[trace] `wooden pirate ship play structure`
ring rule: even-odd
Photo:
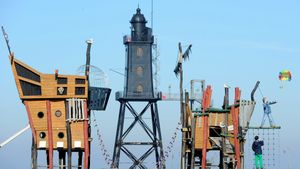
[[[25,106],[27,113],[32,133],[32,169],[40,167],[45,167],[51,169],[55,167],[71,169],[73,167],[88,169],[90,165],[90,143],[91,139],[90,114],[90,110],[105,110],[109,97],[111,89],[98,87],[90,87],[89,83],[90,51],[92,42],[87,40],[87,55],[86,72],[84,76],[74,75],[60,75],[57,70],[54,74],[45,74],[38,71],[18,60],[14,58],[14,54],[10,52],[9,47],[11,66],[20,98]],[[38,164],[38,150],[46,151],[47,165],[42,165]],[[53,165],[53,156],[55,151],[59,154],[59,165]],[[72,153],[78,153],[78,165],[74,165],[72,161]],[[5,33],[7,42],[8,43],[7,35]]]

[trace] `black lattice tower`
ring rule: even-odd
[[[125,81],[124,92],[116,92],[116,98],[120,103],[119,115],[116,134],[113,157],[111,168],[119,168],[121,152],[127,156],[134,163],[128,168],[139,168],[143,169],[147,168],[144,162],[146,158],[150,157],[151,154],[154,153],[156,167],[160,168],[164,167],[162,139],[157,105],[157,101],[161,99],[160,95],[154,93],[153,86],[152,59],[152,48],[153,42],[152,29],[145,26],[147,22],[139,7],[130,22],[131,24],[131,36],[124,36],[124,44],[126,48],[126,56]],[[128,134],[132,133],[138,122],[148,137],[147,139],[152,141],[132,141],[133,138],[128,142]],[[147,149],[146,152],[139,157],[138,158],[132,150],[131,152],[132,147],[140,147],[142,146]],[[132,115],[134,120],[127,127],[125,124],[125,118],[126,110]],[[145,103],[144,107],[141,112],[136,111],[134,107],[136,102]],[[147,111],[150,112],[151,120],[150,124],[147,124],[143,117],[143,116]]]

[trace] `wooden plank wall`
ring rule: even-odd
[[[51,101],[51,114],[53,137],[53,145],[55,150],[57,147],[57,143],[59,142],[63,142],[64,147],[62,148],[67,149],[67,142],[66,123],[66,118],[65,105],[65,101],[63,100],[53,100],[55,101]],[[55,114],[56,111],[60,111],[61,112],[61,116],[59,117],[58,118]],[[64,137],[63,138],[59,138],[58,135],[60,132],[63,133]]]
[[[86,79],[86,76],[68,75],[60,75],[60,73],[57,77],[62,78],[67,78],[69,83],[65,84],[57,84],[57,80],[55,74],[43,74],[22,62],[16,59],[15,58],[11,66],[12,70],[15,80],[19,95],[19,96],[22,100],[25,99],[47,99],[51,98],[55,99],[60,98],[87,98],[88,94],[88,83]],[[41,86],[42,95],[38,96],[37,95],[33,96],[24,96],[22,90],[20,82],[20,80],[39,86]],[[40,76],[41,82],[37,82],[20,76],[18,76],[15,65],[16,63],[22,66],[32,72]],[[84,87],[85,89],[85,94],[83,95],[76,95],[75,92],[75,87]],[[67,95],[61,95],[57,94],[57,89],[60,87],[66,87],[67,89]],[[75,84],[75,79],[85,79],[85,84]]]
[[[52,122],[53,140],[53,148],[57,150],[57,143],[59,142],[63,142],[63,148],[67,150],[67,139],[66,124],[66,120],[65,101],[63,100],[52,100],[51,102],[50,100],[51,106],[51,118]],[[46,107],[46,100],[31,100],[29,101],[28,102],[28,106],[32,117],[33,125],[33,130],[37,132],[35,132],[37,140],[37,144],[38,146],[40,141],[46,141],[47,149],[48,147],[48,129],[47,125],[48,123]],[[70,127],[71,125],[72,139],[72,145],[73,149],[75,146],[74,144],[76,140],[81,142],[81,146],[80,148],[84,149],[84,122],[82,121],[72,121]],[[43,132],[47,135],[44,139],[40,138],[40,133]],[[58,118],[55,114],[56,111],[60,111],[62,115]],[[44,114],[45,115],[41,118],[37,116],[39,112],[43,112]],[[65,137],[59,139],[58,135],[61,131]]]
[[[203,121],[202,117],[194,117],[196,118],[195,135],[195,149],[202,149],[203,147],[203,138],[202,140],[203,134]],[[220,126],[220,124],[224,124],[225,126],[226,122],[225,119],[226,113],[210,113],[208,118],[208,122],[210,127],[213,126]],[[232,117],[230,113],[228,113],[228,126],[232,125]],[[207,149],[211,149],[212,147],[211,143],[209,142],[208,141]],[[229,138],[230,141],[233,145],[233,139]],[[208,135],[210,135],[210,131],[208,131]],[[209,139],[208,137],[207,139]]]

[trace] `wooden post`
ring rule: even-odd
[[[236,106],[235,105],[231,106],[231,111],[233,123],[234,133],[234,142],[235,152],[235,156],[237,163],[237,169],[241,169],[241,165],[240,150],[240,143],[238,134],[239,132],[239,114],[238,107],[234,107]],[[234,103],[237,104],[239,103],[240,97],[241,92],[240,92],[239,88],[235,88],[235,99]]]
[[[48,136],[48,151],[47,155],[48,155],[49,164],[48,168],[51,169],[53,169],[53,138],[52,127],[51,110],[51,104],[49,100],[46,101],[47,113],[47,120]]]
[[[83,168],[82,165],[82,161],[83,157],[82,159],[83,155],[83,152],[80,150],[78,153],[78,169],[82,169]]]
[[[65,165],[66,164],[65,161],[65,156],[66,152],[63,150],[59,150],[59,169],[65,169],[66,168]]]
[[[229,116],[227,112],[225,115],[225,124],[223,128],[222,129],[222,134],[223,132],[225,136],[222,137],[222,160],[220,160],[222,163],[220,167],[221,169],[227,169],[228,167],[225,162],[227,162],[224,160],[227,160],[228,154],[227,156],[226,147],[226,137],[228,134],[228,127],[229,121],[228,123]],[[224,98],[223,109],[227,109],[227,107],[229,104],[229,87],[227,86],[225,86],[225,94]],[[221,168],[222,166],[223,168]]]
[[[33,169],[37,169],[37,145],[34,139],[34,137],[32,137],[32,141],[31,156],[32,164],[31,168]]]
[[[210,105],[211,97],[212,92],[211,87],[209,84],[203,96],[203,101],[202,105],[203,113],[202,119],[203,117],[203,140],[202,157],[202,162],[201,169],[206,169],[206,161],[208,137],[208,128],[209,130],[208,121],[208,117],[209,116],[205,115],[206,110],[208,109]]]
[[[182,126],[182,128],[183,130],[186,126],[185,127],[184,111],[183,94],[183,70],[181,69],[183,69],[181,66],[180,73],[180,114]],[[186,137],[185,132],[182,132],[182,138],[181,143],[182,141],[181,152],[181,169],[185,169],[186,167],[185,148],[186,149],[185,145]]]
[[[191,135],[192,133],[191,137],[192,141],[192,145],[191,150],[192,150],[191,155],[191,169],[194,169],[195,165],[195,131],[196,119],[193,115],[191,118],[192,124],[191,133],[192,131]]]
[[[84,126],[84,153],[85,151],[84,158],[84,169],[88,169],[89,167],[89,154],[90,156],[89,152],[90,148],[89,150],[89,133],[88,135],[89,126],[88,122],[89,120],[87,107],[87,103],[85,100],[84,105],[84,111],[85,115]]]
[[[71,111],[69,109],[68,102],[65,102],[66,118],[66,124],[67,140],[67,152],[68,160],[67,158],[68,162],[68,169],[72,169],[72,141],[71,128],[70,123],[72,123],[68,120],[72,117],[69,117],[70,114],[67,112]]]
[[[26,109],[27,115],[29,119],[29,122],[32,133],[33,139],[33,141],[36,145],[37,143],[36,132],[33,126],[33,121],[30,113],[30,109],[28,103],[28,101],[24,101],[24,104]]]

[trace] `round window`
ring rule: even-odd
[[[64,133],[63,132],[59,132],[58,134],[58,138],[60,138],[60,139],[64,138]]]
[[[40,138],[43,139],[46,137],[46,133],[44,132],[40,132],[39,135]]]
[[[57,117],[61,117],[62,113],[60,110],[57,110],[55,113],[56,118]]]
[[[37,116],[40,118],[43,118],[44,117],[44,113],[42,112],[38,112]]]

